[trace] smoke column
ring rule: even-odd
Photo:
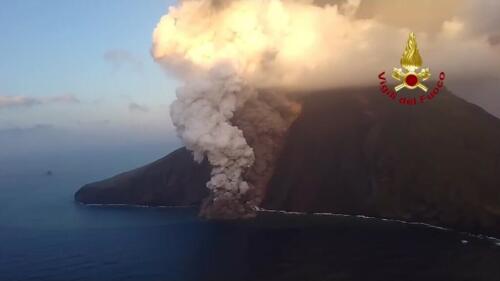
[[[171,116],[179,136],[183,141],[186,147],[193,152],[195,161],[201,162],[205,156],[213,167],[210,180],[207,185],[211,192],[202,209],[202,215],[211,218],[233,218],[251,216],[254,212],[254,205],[248,193],[251,186],[242,178],[243,172],[254,164],[254,152],[245,139],[243,132],[230,122],[238,108],[255,95],[255,91],[246,85],[242,79],[237,75],[231,65],[216,65],[207,73],[189,80],[184,87],[179,88],[177,92],[177,99],[171,106]]]
[[[265,188],[272,174],[275,160],[281,149],[287,130],[300,112],[300,105],[288,98],[285,94],[266,89],[277,87],[282,88],[294,88],[308,70],[318,67],[323,59],[320,55],[314,59],[302,60],[311,51],[317,52],[318,29],[328,17],[342,21],[344,16],[340,15],[339,9],[349,10],[358,1],[349,1],[342,7],[333,6],[319,7],[303,1],[258,0],[218,1],[181,1],[177,6],[169,8],[168,14],[162,17],[154,32],[152,52],[154,59],[185,82],[177,91],[177,100],[171,105],[171,117],[179,135],[187,148],[192,151],[196,162],[206,157],[212,166],[212,176],[207,185],[211,193],[202,206],[201,215],[210,218],[237,218],[253,216],[265,193]]]
[[[368,17],[374,1],[342,0],[185,0],[169,8],[168,13],[161,18],[153,34],[152,54],[155,60],[184,83],[177,91],[177,100],[171,105],[171,116],[179,136],[198,162],[206,156],[213,168],[211,180],[207,184],[211,195],[205,201],[200,215],[211,218],[235,218],[251,216],[265,194],[266,185],[273,171],[276,158],[279,153],[288,129],[300,112],[300,106],[287,92],[310,92],[318,89],[370,85],[380,69],[392,69],[398,62],[402,45],[411,30],[397,23],[388,24],[382,19]],[[427,48],[423,54],[426,61],[440,63],[440,69],[445,69],[447,61],[443,61],[443,52],[452,64],[470,57],[465,55],[469,45],[489,56],[477,60],[484,64],[491,63],[489,45],[483,38],[465,38],[466,25],[457,18],[450,19],[439,9],[439,20],[432,33],[419,33],[419,43]],[[424,0],[427,6],[433,7],[435,1]],[[376,1],[386,9],[392,7],[383,5],[384,1]],[[422,15],[415,15],[419,23]]]

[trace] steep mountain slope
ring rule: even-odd
[[[493,233],[500,233],[500,121],[480,108],[444,91],[431,101],[413,106],[399,104],[382,95],[374,88],[321,91],[297,97],[303,104],[302,113],[290,129],[282,152],[276,164],[262,207],[270,209],[311,212],[331,212],[369,215],[432,223],[473,231]],[[179,150],[152,164],[105,181],[85,186],[75,196],[76,200],[85,203],[126,203],[156,205],[182,205],[199,203],[206,194],[205,182],[209,177],[209,166],[205,163],[201,165],[193,163],[188,152],[184,150]]]
[[[75,200],[87,204],[124,204],[157,206],[161,205],[172,206],[185,206],[198,205],[208,195],[208,191],[205,187],[205,183],[209,179],[210,171],[210,167],[206,161],[200,164],[194,162],[191,154],[185,148],[181,148],[158,160],[152,163],[137,169],[120,174],[105,180],[85,185],[76,192],[75,196]]]
[[[413,106],[397,104],[366,89],[336,94],[325,92],[310,96],[305,99],[302,114],[290,130],[286,145],[277,164],[263,207],[294,211],[333,212],[370,215],[420,221],[474,230],[500,227],[500,121],[475,105],[470,104],[448,92],[444,92],[429,102]]]

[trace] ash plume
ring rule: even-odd
[[[211,178],[207,184],[211,192],[202,209],[202,215],[209,218],[235,218],[251,216],[254,212],[254,205],[251,199],[247,194],[251,187],[242,177],[245,170],[253,165],[255,156],[252,149],[248,144],[241,130],[230,123],[236,110],[242,107],[248,99],[255,95],[255,91],[246,85],[236,74],[230,65],[218,65],[211,69],[207,74],[193,78],[184,86],[177,90],[177,100],[171,104],[171,117],[179,135],[188,149],[192,151],[196,161],[201,162],[206,156],[212,167]]]
[[[469,0],[454,1],[454,11],[434,9],[436,1],[424,0],[411,3],[418,6],[417,12],[393,19],[378,11],[392,10],[396,0],[369,1],[353,0],[184,0],[169,8],[168,13],[161,18],[153,34],[152,55],[156,61],[185,84],[177,90],[177,100],[172,104],[170,113],[178,134],[198,162],[206,157],[213,167],[211,180],[206,184],[212,193],[202,208],[201,215],[211,218],[235,218],[252,216],[262,197],[288,129],[300,112],[300,106],[287,92],[370,85],[381,69],[390,69],[397,64],[401,49],[410,31],[418,30],[422,55],[431,68],[446,69],[449,77],[459,79],[470,74],[492,76],[490,69],[500,65],[499,55],[490,42],[491,36],[478,36],[469,15],[461,14],[465,3],[476,3]],[[421,25],[421,19],[431,13],[432,24]],[[471,72],[464,73],[458,65],[464,63]],[[465,55],[472,52],[479,54],[475,56]]]

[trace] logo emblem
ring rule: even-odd
[[[422,59],[419,52],[415,35],[413,32],[410,32],[408,40],[405,49],[400,61],[401,68],[394,68],[392,73],[392,77],[397,80],[402,82],[394,88],[397,93],[404,88],[410,89],[412,90],[418,88],[427,93],[428,89],[422,82],[430,78],[431,74],[428,68],[423,68],[419,71],[418,71],[422,66]]]
[[[400,61],[401,68],[393,68],[392,77],[400,82],[394,87],[390,85],[386,77],[386,72],[384,71],[378,75],[379,81],[379,88],[381,93],[390,99],[403,105],[414,105],[426,103],[436,97],[444,86],[444,81],[446,77],[445,72],[440,72],[436,80],[435,86],[430,90],[422,83],[432,77],[428,67],[422,68],[423,63],[417,45],[415,34],[411,31],[406,46]],[[408,90],[413,90],[418,88],[423,91],[423,93],[419,91],[414,92]],[[408,91],[402,91],[405,87]]]

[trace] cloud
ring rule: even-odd
[[[133,70],[138,72],[142,71],[143,64],[142,61],[128,51],[120,49],[113,49],[105,52],[103,56],[104,60],[112,65],[115,70],[125,68],[129,68]]]
[[[146,113],[144,112],[149,112],[149,108],[147,106],[138,104],[134,102],[131,102],[128,107],[131,112],[141,112]]]
[[[0,96],[0,108],[13,107],[24,107],[36,105],[36,104],[40,104],[39,100],[34,98],[22,96]]]
[[[70,94],[65,94],[65,95],[50,97],[46,99],[47,102],[58,103],[80,103],[80,100],[74,96]]]
[[[13,137],[29,135],[34,133],[38,133],[51,131],[56,130],[54,126],[50,124],[36,124],[36,125],[29,127],[15,127],[0,129],[0,137]]]
[[[500,85],[500,13],[500,1],[488,0],[477,1],[467,0],[424,0],[418,1],[384,0],[375,1],[367,0],[292,0],[284,1],[203,0],[199,1],[184,1],[169,10],[169,14],[161,18],[153,35],[152,56],[168,70],[183,80],[204,72],[222,63],[231,62],[245,81],[256,87],[277,87],[310,89],[374,85],[374,77],[383,70],[388,71],[397,66],[409,34],[412,30],[417,36],[418,45],[426,67],[430,67],[433,80],[441,70],[447,73],[446,85],[455,93],[499,116],[500,110],[491,106],[500,103],[498,92]],[[465,90],[463,83],[467,82],[474,91]]]
[[[6,96],[0,95],[0,109],[5,108],[25,107],[29,107],[37,105],[58,103],[73,104],[80,103],[80,100],[74,96],[70,94],[64,94],[66,95],[43,97],[37,97],[19,96],[21,95],[15,96]]]

